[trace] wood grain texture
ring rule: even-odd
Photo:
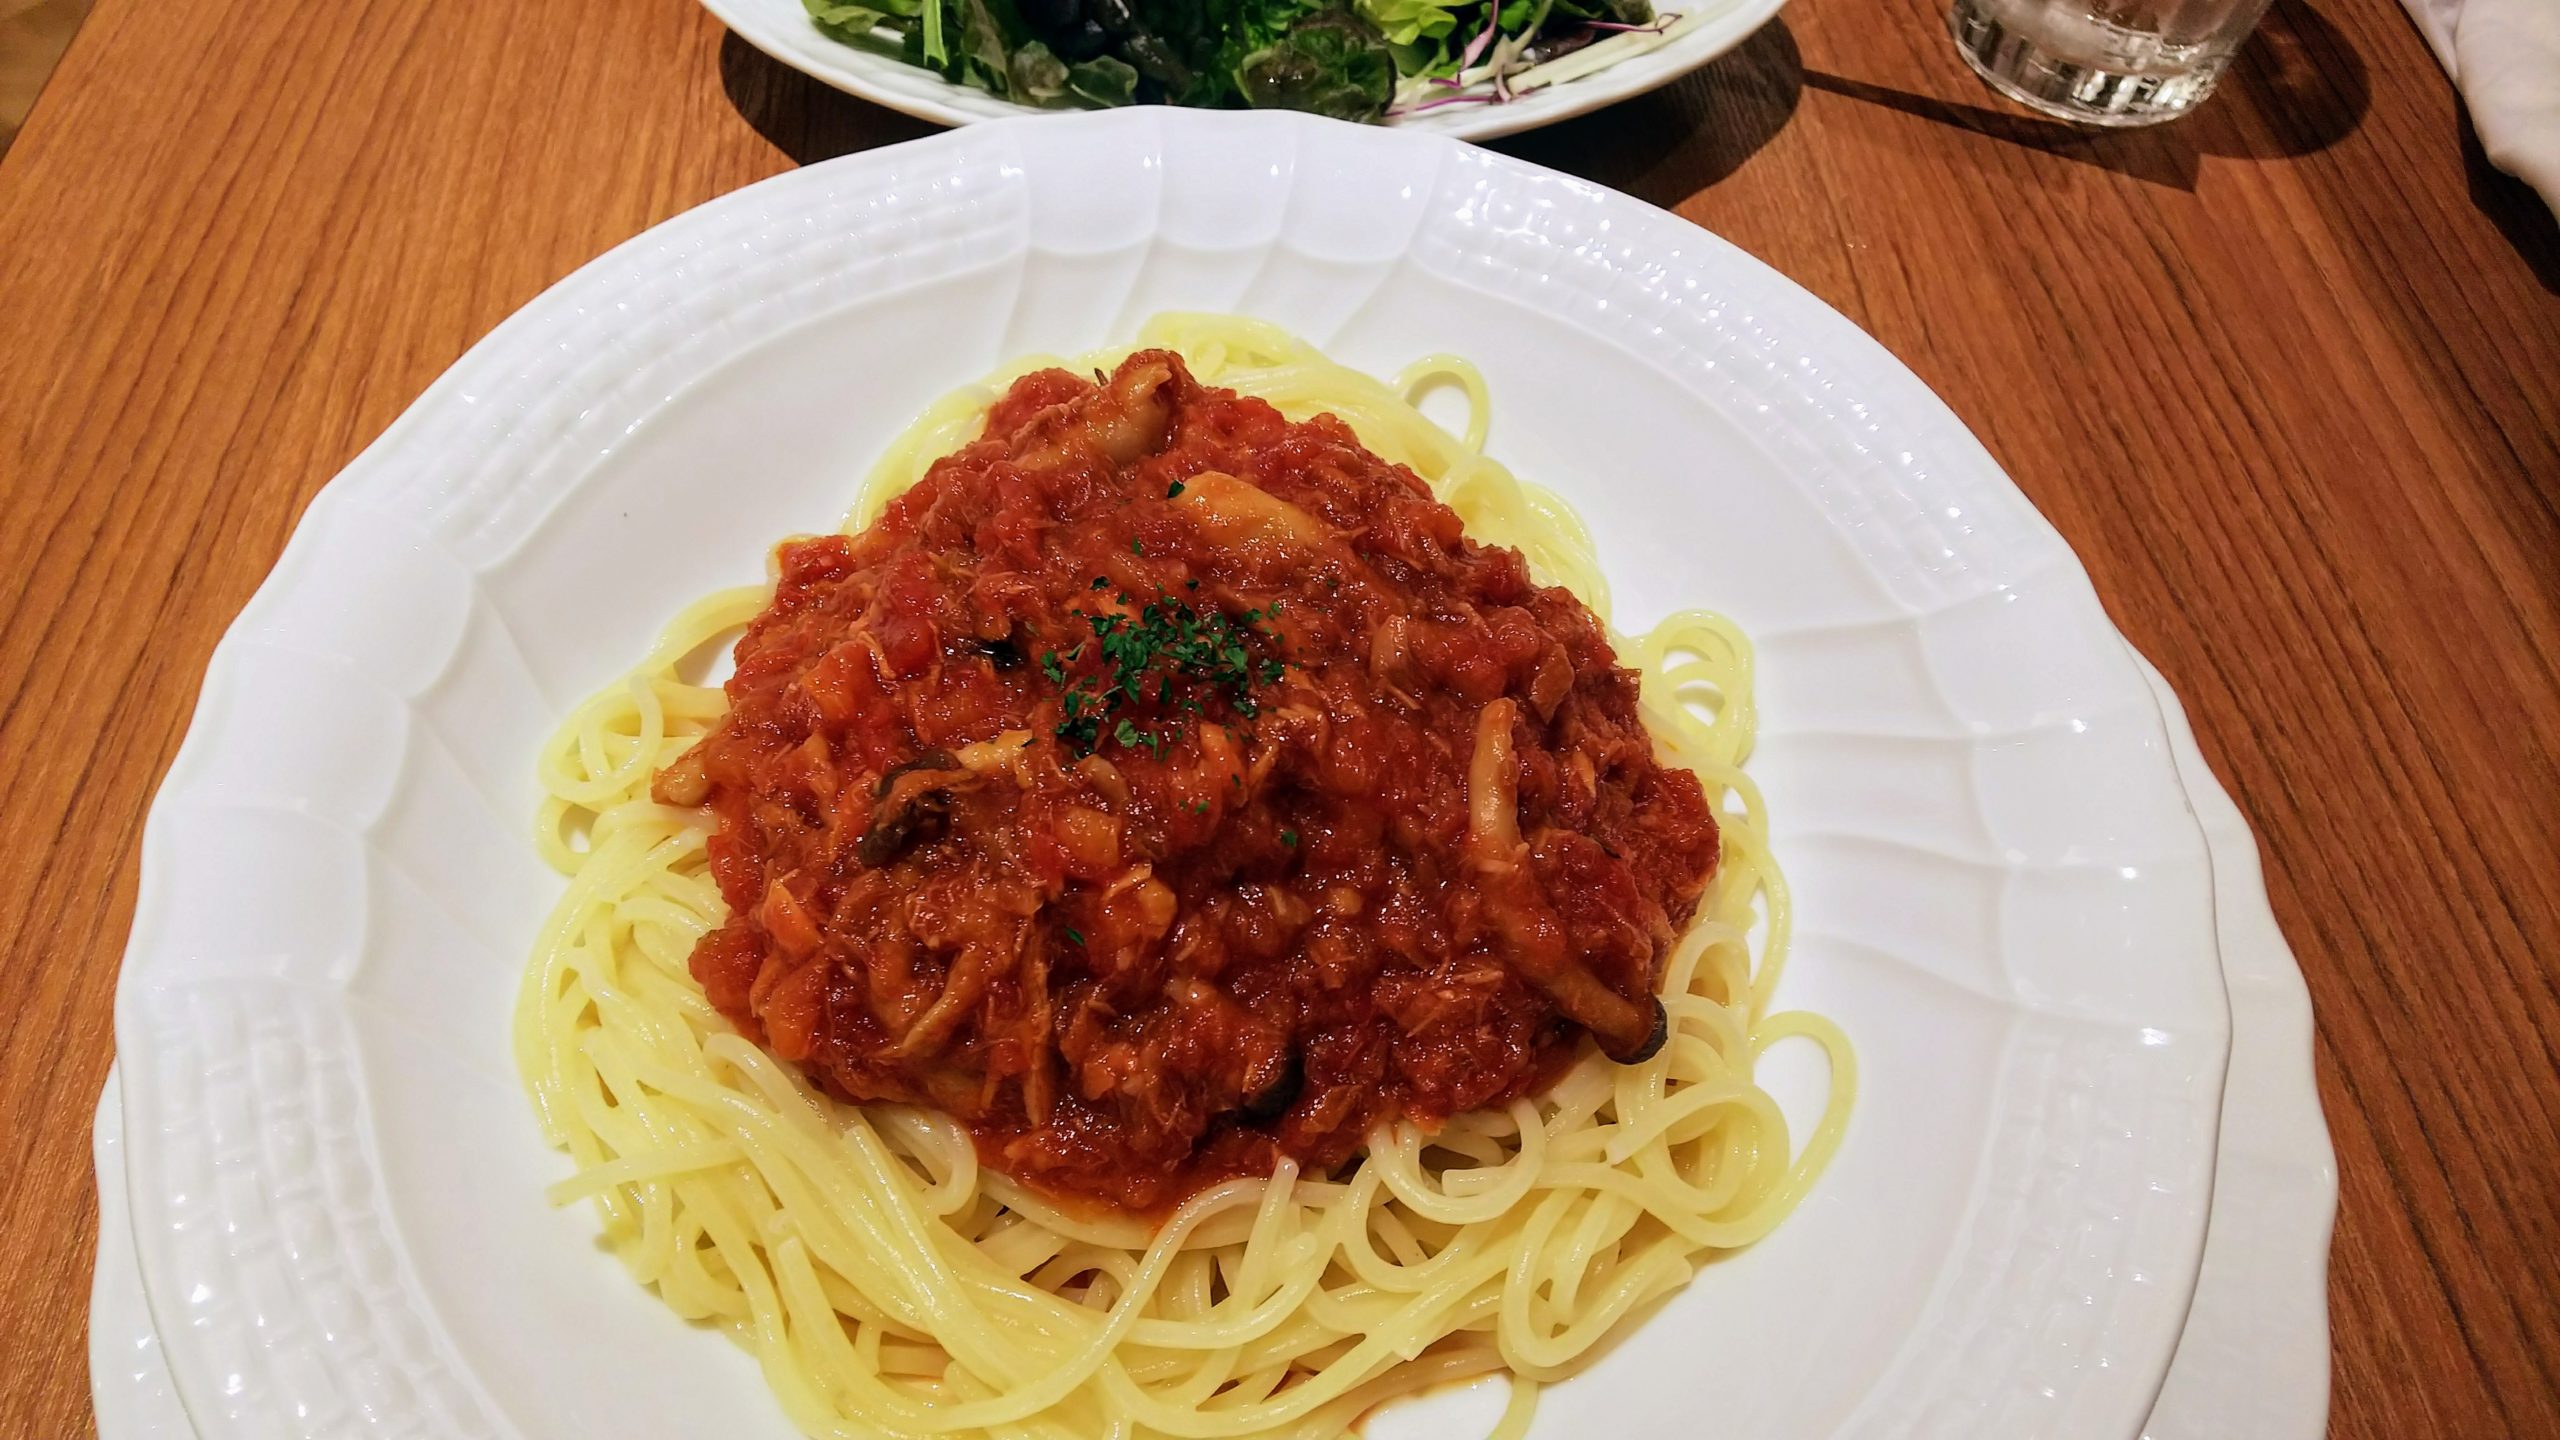
[[[2339,1148],[2343,1197],[2333,1270],[2337,1437],[2560,1436],[2560,932],[2560,771],[2560,232],[2528,191],[2486,169],[2444,79],[2392,0],[2282,0],[2220,97],[2187,122],[2138,134],[2080,134],[2001,107],[1953,59],[1933,0],[1806,0],[1731,57],[1673,89],[1501,147],[1663,203],[1769,261],[1871,330],[1947,399],[2080,551],[2116,619],[2172,680],[2265,847],[2274,902],[2315,995],[2321,1086]],[[685,1],[507,7],[101,0],[0,172],[0,979],[0,1436],[69,1437],[90,1429],[82,1324],[95,1218],[85,1124],[111,1055],[111,988],[133,908],[138,831],[217,637],[266,572],[309,496],[470,343],[549,282],[655,221],[785,167],[923,132],[756,58]]]

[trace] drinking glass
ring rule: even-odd
[[[2268,0],[1954,0],[1949,27],[1962,57],[1987,83],[2011,98],[2041,112],[2078,123],[2111,126],[2145,125],[2177,117],[2205,99],[2266,8]]]

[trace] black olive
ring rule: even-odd
[[[1143,76],[1157,80],[1171,92],[1181,92],[1191,84],[1191,73],[1166,42],[1151,32],[1140,30],[1123,36],[1122,54]]]

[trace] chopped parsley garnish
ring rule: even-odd
[[[1145,553],[1142,539],[1134,536],[1130,543],[1131,554],[1143,557]]]
[[[1266,612],[1253,608],[1232,619],[1217,610],[1201,611],[1160,591],[1158,598],[1132,614],[1071,612],[1089,625],[1093,638],[1063,653],[1045,650],[1039,659],[1043,675],[1062,687],[1061,720],[1054,733],[1080,755],[1092,753],[1107,739],[1130,751],[1143,747],[1159,758],[1179,737],[1179,727],[1169,722],[1185,714],[1206,716],[1203,696],[1222,698],[1235,715],[1249,720],[1259,712],[1255,688],[1279,683],[1286,671],[1286,662],[1250,643],[1275,638],[1255,628]],[[1075,677],[1071,671],[1089,643],[1097,648],[1102,670]],[[1151,728],[1145,722],[1147,709],[1167,718]],[[1123,606],[1132,602],[1125,592],[1118,597]]]
[[[1040,666],[1044,674],[1052,683],[1064,685],[1067,679],[1066,666],[1073,664],[1081,655],[1085,647],[1081,642],[1061,656],[1053,649],[1044,651],[1040,659]]]
[[[1072,926],[1062,927],[1064,937],[1071,943],[1080,947],[1085,946],[1085,938],[1081,932]]]
[[[1280,832],[1279,838],[1284,847],[1294,850],[1299,844],[1299,834],[1294,828],[1283,828]]]
[[[1168,500],[1177,498],[1184,493],[1186,486],[1184,481],[1176,480],[1169,485],[1166,495]]]
[[[1109,583],[1107,577],[1098,575],[1093,578],[1090,588],[1098,591],[1107,588]]]
[[[1100,733],[1100,717],[1096,696],[1084,689],[1068,689],[1062,700],[1062,723],[1055,728],[1054,734],[1080,755],[1090,754],[1097,745]]]

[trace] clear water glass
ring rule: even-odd
[[[1953,0],[1950,28],[1962,58],[1991,86],[2027,107],[2076,123],[2112,126],[2144,125],[2176,118],[2206,98],[2266,8],[2268,0]]]

